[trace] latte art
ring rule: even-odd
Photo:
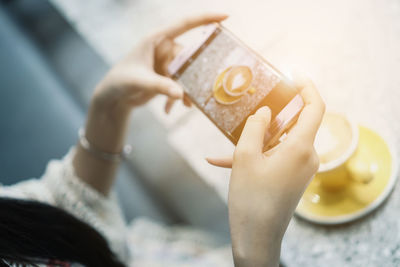
[[[320,128],[316,136],[314,145],[320,160],[320,164],[325,164],[336,160],[343,156],[347,151],[350,147],[352,143],[353,137],[352,127],[349,121],[342,115],[337,114],[333,113],[326,113],[324,117]]]

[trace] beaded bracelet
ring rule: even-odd
[[[121,153],[111,153],[105,152],[97,148],[90,144],[85,135],[84,129],[80,127],[79,132],[79,143],[83,149],[84,149],[96,157],[107,161],[118,162],[119,162],[124,158],[125,158],[131,153],[132,149],[131,145],[125,145]]]

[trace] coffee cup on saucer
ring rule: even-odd
[[[296,210],[297,215],[309,221],[324,224],[336,224],[349,222],[365,215],[377,208],[390,194],[394,187],[397,179],[398,161],[396,157],[397,153],[393,149],[394,147],[389,140],[385,139],[377,132],[363,125],[357,125],[345,115],[329,112],[325,116],[315,141],[315,148],[320,159],[320,166],[317,173],[308,186]]]
[[[320,182],[321,186],[325,189],[330,190],[336,190],[341,189],[346,186],[350,181],[355,182],[368,183],[372,178],[367,167],[351,158],[358,148],[359,134],[358,126],[344,115],[339,113],[327,112],[324,117],[314,143],[320,161],[320,165],[316,177]]]

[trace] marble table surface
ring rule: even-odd
[[[102,57],[111,65],[123,55],[149,31],[184,15],[209,11],[221,11],[232,15],[224,24],[283,72],[300,71],[307,74],[314,80],[326,102],[328,110],[340,110],[361,123],[379,131],[383,136],[392,140],[393,149],[399,152],[400,144],[400,40],[400,0],[338,0],[334,1],[258,0],[237,1],[217,0],[167,0],[50,0]],[[288,266],[400,266],[400,190],[397,185],[390,197],[377,211],[362,219],[346,225],[330,227],[313,225],[296,217],[291,221],[284,239],[282,250],[282,260]],[[165,100],[160,96],[149,103],[149,107],[168,131],[168,140],[187,161],[190,166],[226,200],[229,171],[210,167],[204,160],[205,156],[230,154],[234,148],[199,111],[178,105],[169,117],[165,117],[160,104]]]

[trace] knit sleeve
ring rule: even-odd
[[[65,210],[93,227],[101,233],[107,239],[112,250],[124,261],[128,260],[127,248],[125,238],[126,224],[123,218],[115,193],[113,192],[108,196],[104,196],[80,179],[75,173],[72,163],[72,157],[76,150],[71,149],[67,155],[61,160],[51,160],[48,164],[44,175],[39,179],[30,179],[11,186],[0,186],[0,196],[7,197],[35,200],[50,204]]]

